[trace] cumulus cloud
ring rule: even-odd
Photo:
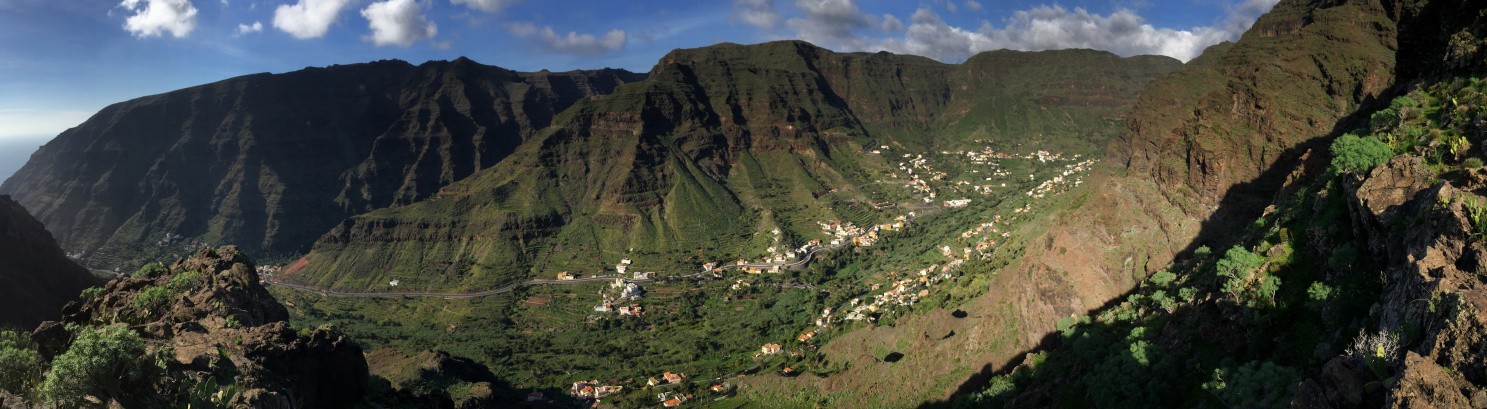
[[[197,10],[190,0],[123,0],[118,6],[134,13],[126,19],[124,28],[133,35],[140,38],[159,36],[167,33],[176,38],[184,38],[195,29]]]
[[[1081,8],[1066,9],[1060,6],[1041,6],[1015,12],[997,24],[984,21],[977,27],[951,25],[929,7],[920,7],[906,22],[891,14],[876,15],[864,13],[853,0],[796,0],[794,5],[800,15],[784,22],[785,32],[776,34],[809,41],[825,47],[846,51],[888,51],[925,56],[949,62],[958,62],[978,52],[1005,48],[1030,51],[1071,48],[1089,48],[1109,51],[1121,55],[1158,54],[1188,61],[1213,44],[1236,39],[1259,17],[1275,5],[1279,0],[1235,0],[1226,7],[1227,15],[1212,25],[1187,28],[1157,27],[1145,22],[1144,17],[1129,9],[1119,9],[1107,15],[1093,13]],[[984,7],[980,0],[944,0],[934,2],[953,12],[961,6],[979,13]],[[772,11],[772,3],[764,0],[735,0],[735,8],[742,20],[748,5],[768,5]],[[768,29],[773,24],[753,24]]]
[[[351,1],[349,0],[299,0],[297,4],[290,5],[286,4],[277,6],[272,23],[274,27],[300,39],[318,38],[324,36],[330,26]]]
[[[462,4],[471,8],[493,13],[504,9],[518,2],[520,0],[451,0],[451,4]]]
[[[609,53],[623,49],[627,41],[626,31],[621,30],[611,30],[602,37],[597,37],[591,34],[581,34],[571,31],[564,35],[560,35],[549,26],[538,27],[530,23],[513,23],[508,26],[511,32],[516,36],[530,40],[551,51],[563,53],[586,55],[595,55]]]
[[[1058,6],[1043,6],[1016,12],[999,27],[986,23],[974,30],[949,25],[930,9],[922,8],[912,15],[904,37],[884,40],[875,47],[901,53],[922,55],[946,61],[960,61],[977,52],[999,49],[1036,50],[1087,48],[1110,51],[1120,55],[1156,54],[1169,56],[1185,61],[1192,59],[1208,46],[1235,38],[1251,25],[1254,18],[1274,5],[1275,0],[1249,0],[1232,10],[1224,23],[1216,27],[1197,27],[1189,29],[1158,28],[1146,23],[1140,15],[1128,10],[1119,10],[1109,15],[1099,15],[1080,8],[1068,9]]]
[[[785,25],[794,31],[798,38],[828,47],[847,49],[858,49],[864,46],[862,38],[853,33],[858,30],[876,26],[875,18],[862,12],[856,5],[854,0],[797,0],[796,5],[802,12],[803,16],[786,20]]]
[[[413,0],[388,0],[372,3],[360,11],[361,15],[368,20],[372,32],[368,38],[377,46],[394,45],[406,47],[411,45],[416,41],[433,38],[437,33],[437,26],[426,18],[423,13],[423,8]]]
[[[882,21],[880,25],[881,30],[889,32],[893,32],[902,31],[904,28],[901,20],[891,14],[885,13],[882,17]]]
[[[253,33],[261,32],[263,28],[262,22],[254,21],[252,25],[246,24],[238,24],[237,29],[237,35],[241,36],[246,34]]]
[[[776,10],[773,0],[734,0],[733,5],[735,13],[738,19],[750,25],[765,29],[772,29],[778,24],[781,17],[780,13]]]

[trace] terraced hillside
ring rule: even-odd
[[[476,288],[563,271],[593,274],[624,258],[667,273],[690,273],[706,262],[756,256],[766,247],[758,237],[776,228],[801,241],[821,237],[816,222],[853,219],[864,224],[886,220],[887,211],[854,212],[854,207],[820,197],[854,189],[842,199],[859,203],[886,202],[888,195],[860,189],[893,171],[884,150],[919,152],[930,147],[966,146],[975,141],[998,144],[1026,143],[1026,150],[1056,141],[1074,151],[1093,151],[1118,129],[1120,113],[1143,84],[1179,66],[1171,59],[1151,57],[1121,58],[1100,51],[992,52],[957,66],[909,56],[835,53],[800,42],[777,42],[752,46],[724,45],[672,52],[660,61],[646,81],[622,86],[611,95],[578,103],[504,162],[450,186],[426,201],[369,212],[343,222],[319,241],[295,279],[328,287],[364,289],[396,280],[413,288]]]

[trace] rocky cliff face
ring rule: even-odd
[[[1133,106],[1125,131],[1107,147],[1107,159],[1117,168],[1087,193],[1095,199],[1049,230],[1046,249],[1033,249],[1021,269],[1029,279],[1022,299],[1045,326],[1027,333],[1044,333],[1057,318],[1084,312],[1130,289],[1148,273],[1161,270],[1178,257],[1204,245],[1220,247],[1305,177],[1321,172],[1325,162],[1324,144],[1330,137],[1366,124],[1367,115],[1404,85],[1420,81],[1426,67],[1473,67],[1480,58],[1473,57],[1470,25],[1480,6],[1456,2],[1360,1],[1323,2],[1281,1],[1236,43],[1213,46],[1178,73],[1153,82]],[[1057,271],[1074,272],[1085,285],[1033,279]]]
[[[1235,46],[1222,45],[1209,50],[1181,73],[1154,84],[1139,100],[1128,123],[1128,130],[1110,149],[1110,158],[1125,163],[1133,173],[1148,175],[1165,191],[1187,195],[1203,204],[1194,215],[1205,219],[1222,200],[1267,200],[1288,170],[1296,165],[1302,143],[1332,133],[1343,117],[1376,100],[1394,84],[1400,22],[1387,11],[1394,6],[1372,1],[1321,3],[1284,0],[1260,18]]]
[[[1082,401],[1139,402],[1157,406],[1266,402],[1297,407],[1482,407],[1487,401],[1481,369],[1482,324],[1476,322],[1479,294],[1483,176],[1479,166],[1457,161],[1481,154],[1477,80],[1483,65],[1484,4],[1464,1],[1282,1],[1237,43],[1215,46],[1176,75],[1155,82],[1138,101],[1127,131],[1110,147],[1109,156],[1130,173],[1114,174],[1087,193],[1092,198],[1129,198],[1076,209],[1080,215],[1050,230],[1047,250],[1031,252],[1017,281],[1025,316],[1045,324],[1026,333],[1051,335],[1024,341],[1054,346],[1023,362],[975,398],[1017,407],[1060,406]],[[1344,131],[1378,139],[1388,155],[1403,154],[1359,177],[1328,172],[1329,142]],[[1390,108],[1382,126],[1377,115],[1399,93],[1430,88],[1441,95],[1411,95],[1429,100],[1428,111],[1406,101],[1406,115]],[[1138,363],[1150,376],[1133,385],[1113,375]],[[1441,135],[1461,138],[1458,147],[1446,153]],[[1104,251],[1104,259],[1062,255],[1065,245],[1069,254]],[[1076,280],[1060,280],[1048,272],[1076,273]],[[1149,215],[1138,220],[1120,219],[1121,212]],[[1421,139],[1421,149],[1398,141]],[[1185,290],[1191,300],[1170,300]],[[1247,258],[1260,264],[1241,268]]]
[[[148,382],[149,388],[106,392],[97,399],[131,405],[178,405],[193,401],[204,390],[215,403],[232,407],[350,407],[361,400],[367,386],[368,368],[360,346],[331,329],[299,330],[289,327],[287,312],[261,284],[252,264],[233,246],[203,250],[168,266],[150,265],[131,276],[112,280],[99,291],[67,306],[60,322],[51,320],[38,326],[32,336],[40,352],[49,359],[65,352],[81,330],[123,325],[144,338],[148,356],[160,355],[159,377]]]
[[[1366,318],[1385,330],[1371,339],[1394,336],[1394,342],[1374,342],[1371,350],[1339,354],[1328,359],[1320,374],[1299,384],[1296,400],[1301,407],[1353,407],[1381,402],[1390,407],[1480,407],[1487,404],[1487,361],[1481,353],[1487,343],[1487,292],[1481,277],[1487,277],[1487,248],[1481,236],[1483,198],[1475,193],[1487,189],[1487,172],[1474,168],[1465,178],[1442,184],[1430,183],[1434,174],[1420,157],[1401,156],[1373,170],[1366,178],[1350,180],[1346,190],[1352,224],[1374,260],[1384,266],[1380,296]],[[1366,342],[1370,333],[1358,334]]]
[[[45,222],[63,246],[97,264],[146,260],[190,250],[192,243],[237,243],[254,254],[286,254],[305,251],[314,240],[345,217],[390,205],[409,203],[433,194],[441,187],[499,162],[571,104],[644,77],[619,70],[523,73],[478,64],[462,58],[451,62],[431,62],[418,66],[396,61],[308,69],[279,75],[251,75],[111,105],[46,145],[1,188]]]
[[[878,145],[919,146],[951,145],[992,134],[1008,139],[1041,125],[1071,140],[1110,130],[1137,87],[1177,67],[1175,60],[1160,58],[1121,58],[1103,52],[1067,51],[1037,53],[1000,52],[978,57],[964,65],[947,65],[916,57],[887,54],[839,54],[797,41],[744,46],[728,44],[673,52],[661,60],[645,82],[627,85],[606,96],[577,104],[559,116],[550,127],[497,166],[443,189],[440,194],[419,203],[376,211],[349,219],[324,236],[308,257],[302,280],[345,288],[365,288],[397,278],[404,286],[479,288],[528,276],[536,266],[545,271],[580,270],[613,262],[614,255],[637,249],[655,265],[687,268],[711,259],[687,259],[701,253],[714,258],[741,254],[738,247],[769,224],[791,232],[810,232],[820,220],[850,219],[839,205],[816,199],[825,193],[862,184],[869,171],[884,169],[888,163],[865,152]],[[996,118],[965,119],[992,108],[1014,110],[1038,105],[1051,106],[1057,118],[1024,127],[997,125]],[[1070,145],[1094,145],[1094,141],[1081,140]]]
[[[13,326],[24,328],[32,327],[44,320],[59,316],[62,306],[77,297],[82,290],[101,282],[86,270],[69,259],[42,225],[8,196],[0,196],[0,282],[5,282],[0,287],[0,327]]]

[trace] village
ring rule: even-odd
[[[1016,155],[987,149],[965,151],[942,151],[943,155],[962,158],[973,166],[964,176],[975,174],[985,184],[961,180],[949,182],[947,173],[936,169],[923,155],[905,154],[897,169],[906,177],[902,186],[917,197],[917,201],[936,205],[941,210],[963,209],[977,203],[969,197],[936,201],[943,191],[951,190],[982,196],[1007,195],[1007,181],[1014,177],[1000,162],[1006,160],[1021,160],[1058,167],[1044,172],[1045,180],[1037,181],[1037,172],[1028,173],[1031,188],[1021,194],[1027,201],[1010,209],[1002,207],[983,222],[970,226],[935,249],[945,260],[905,272],[891,271],[881,274],[882,281],[863,283],[865,295],[850,298],[841,305],[823,308],[810,325],[795,336],[795,342],[808,347],[821,341],[823,336],[854,322],[875,323],[885,314],[910,307],[933,295],[941,285],[965,273],[962,268],[970,259],[988,260],[996,248],[1011,236],[1011,224],[1021,215],[1035,210],[1037,201],[1063,193],[1079,186],[1096,161],[1044,151]],[[886,222],[865,227],[843,220],[817,221],[820,237],[798,245],[786,244],[780,228],[771,229],[772,240],[761,258],[754,261],[738,259],[728,263],[709,262],[701,265],[701,272],[686,277],[726,278],[726,270],[738,270],[746,275],[731,279],[730,289],[739,290],[771,281],[767,274],[803,266],[815,252],[848,247],[871,247],[890,237],[884,233],[903,231],[919,215],[910,211],[892,217]],[[653,280],[655,272],[633,273],[633,281],[624,278],[631,266],[631,260],[625,258],[614,266],[615,278],[599,292],[601,303],[593,308],[595,313],[621,317],[640,317],[645,311],[637,302],[645,297],[645,289],[634,280]],[[605,385],[596,380],[573,382],[572,396],[597,400],[623,390],[622,385]],[[684,381],[685,375],[663,370],[661,377],[650,377],[643,388],[654,392]],[[679,407],[697,396],[663,391],[655,394],[662,407]],[[766,359],[789,352],[782,341],[761,344],[754,358]],[[727,398],[722,392],[733,388],[720,383],[708,389],[721,395],[715,399]],[[558,280],[575,280],[578,276],[564,272],[559,274]],[[787,366],[780,373],[788,377],[798,372]],[[889,149],[884,145],[878,153]]]

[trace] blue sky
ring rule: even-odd
[[[804,39],[835,50],[884,50],[922,55],[957,63],[975,52],[994,49],[1098,48],[1122,54],[1166,54],[1186,61],[1209,44],[1233,39],[1277,0],[1050,0],[754,0],[708,1],[359,0],[0,0],[0,140],[51,136],[78,123],[107,104],[250,73],[291,71],[305,67],[395,58],[417,63],[467,56],[480,62],[523,71],[613,67],[645,72],[668,50],[704,46],[719,42],[752,43],[780,39]]]

